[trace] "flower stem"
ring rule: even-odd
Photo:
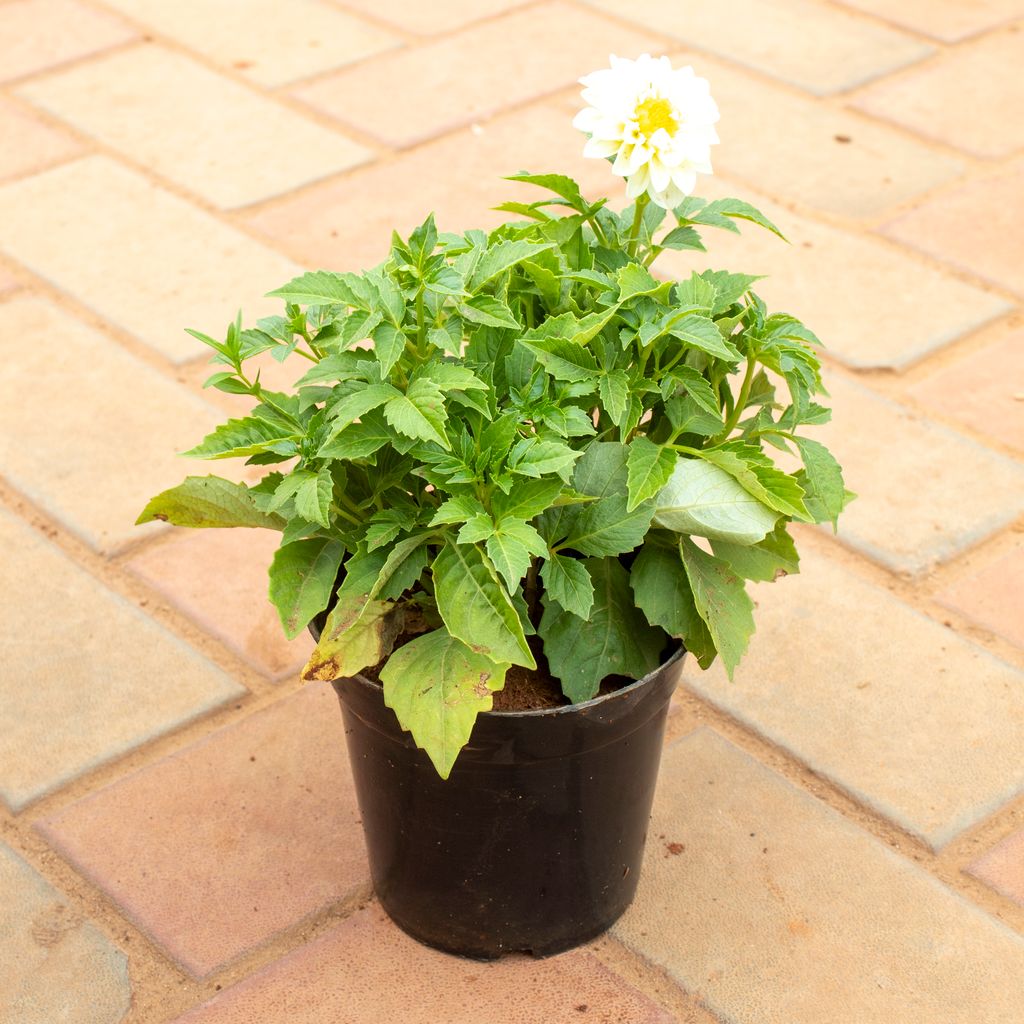
[[[635,206],[635,210],[627,247],[628,254],[632,257],[636,256],[636,252],[639,242],[640,227],[642,223],[644,211],[649,202],[649,198],[646,193],[642,193],[637,199]]]

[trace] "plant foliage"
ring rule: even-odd
[[[154,498],[140,517],[195,527],[261,526],[282,531],[281,546],[270,568],[270,594],[289,637],[329,610],[321,639],[304,673],[311,680],[349,676],[388,658],[400,633],[416,637],[395,652],[382,672],[385,699],[445,777],[511,665],[534,668],[540,651],[572,702],[590,700],[607,675],[640,677],[655,668],[677,640],[705,667],[719,654],[731,675],[754,628],[745,582],[797,571],[797,555],[785,527],[793,521],[834,523],[849,495],[834,457],[801,431],[827,419],[814,334],[791,315],[768,312],[749,276],[708,269],[678,281],[660,281],[648,269],[663,249],[703,250],[701,228],[737,229],[737,220],[779,232],[761,213],[742,201],[686,199],[666,226],[665,211],[641,201],[620,214],[583,198],[576,183],[562,175],[515,175],[546,192],[537,202],[502,207],[521,218],[489,233],[439,234],[431,216],[405,240],[395,234],[387,261],[364,274],[307,272],[271,294],[285,301],[284,315],[229,327],[224,341],[191,332],[214,351],[211,387],[253,398],[251,414],[221,425],[188,454],[203,459],[242,458],[269,471],[250,488],[213,477],[194,477]],[[306,366],[291,392],[268,391],[246,367],[251,357],[267,352]],[[798,470],[789,473],[772,463],[770,450],[789,451]]]

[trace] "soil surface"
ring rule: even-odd
[[[514,665],[507,671],[504,688],[493,695],[492,711],[513,712],[547,709],[571,705],[571,701],[563,695],[559,683],[551,676],[538,639],[532,636],[528,641],[537,663],[537,669],[533,670]],[[598,695],[606,695],[635,681],[625,676],[609,676],[602,682]],[[361,675],[376,682],[380,682],[380,672],[386,663],[386,659],[376,665],[363,671]],[[395,642],[395,650],[416,638],[420,633],[402,632]]]

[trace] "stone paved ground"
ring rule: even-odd
[[[0,0],[0,563],[5,625],[0,666],[0,1020],[1,1024],[217,1022],[728,1022],[738,1024],[1014,1024],[1024,1019],[1024,151],[1024,0],[715,0],[434,0]],[[724,114],[709,195],[738,194],[764,206],[794,241],[788,248],[767,235],[719,239],[711,263],[771,274],[764,295],[805,318],[830,345],[827,373],[837,412],[826,432],[859,495],[838,537],[804,529],[805,573],[759,593],[760,629],[737,680],[690,672],[676,700],[639,900],[610,936],[553,961],[468,964],[419,948],[388,923],[372,899],[337,710],[329,690],[297,680],[309,641],[282,641],[264,596],[265,537],[132,527],[141,504],[184,472],[175,454],[231,409],[232,398],[201,390],[206,358],[182,327],[220,331],[242,300],[252,317],[269,308],[261,296],[302,267],[354,268],[382,257],[392,224],[407,230],[431,207],[447,228],[494,224],[493,204],[521,193],[498,178],[519,169],[572,171],[592,193],[615,187],[603,164],[580,158],[574,80],[606,57],[665,51],[709,77]]]

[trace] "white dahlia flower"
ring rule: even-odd
[[[720,114],[710,92],[708,80],[696,76],[691,66],[674,69],[667,57],[654,58],[644,53],[636,61],[610,56],[611,68],[599,70],[579,79],[584,88],[582,96],[588,106],[575,117],[573,125],[590,136],[584,150],[585,157],[614,158],[613,172],[627,180],[627,195],[634,200],[646,192],[655,204],[670,210],[694,190],[697,173],[711,174],[710,146],[719,141],[714,126]]]

